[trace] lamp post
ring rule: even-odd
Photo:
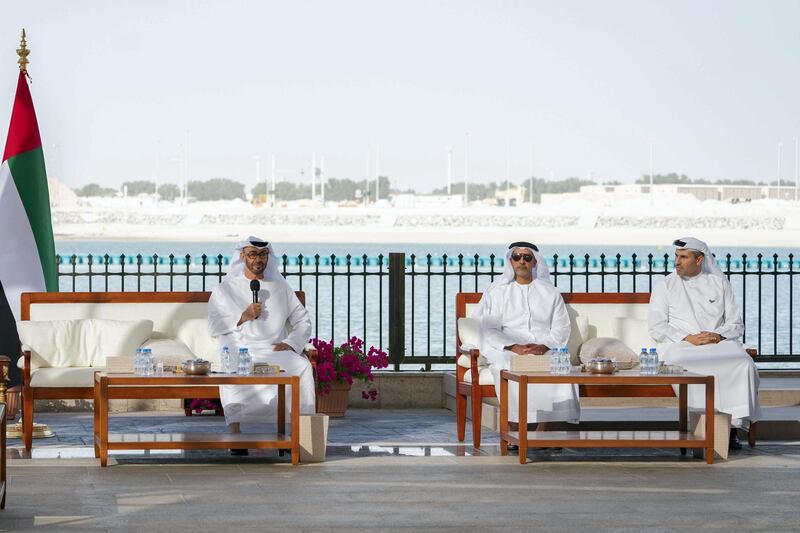
[[[650,189],[649,193],[650,199],[650,204],[653,205],[654,191],[654,142],[650,142]]]
[[[452,147],[448,147],[447,150],[447,195],[450,196],[451,194],[452,172]]]
[[[800,161],[799,159],[800,155],[798,152],[798,137],[796,136],[794,137],[795,153],[795,185],[794,198],[796,202],[800,197],[798,189],[800,189],[800,176],[799,172],[800,168]]]
[[[534,144],[532,140],[531,144],[529,176],[529,203],[533,205],[533,178],[534,156]]]
[[[778,145],[778,149],[777,172],[777,197],[779,200],[781,195],[780,190],[781,186],[782,160],[782,152],[783,142],[779,140]],[[770,196],[768,192],[768,198]]]
[[[253,197],[256,197],[255,191],[260,183],[261,176],[260,155],[254,155],[253,158],[255,162],[255,186],[253,191]],[[265,182],[265,193],[264,197],[266,204],[267,193],[266,186]]]
[[[469,134],[467,131],[465,134],[465,154],[464,183],[464,202],[467,207],[469,200],[468,191],[469,169],[469,154],[468,150],[469,146]]]

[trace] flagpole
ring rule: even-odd
[[[27,67],[29,63],[28,56],[31,51],[27,48],[26,33],[23,27],[21,34],[20,46],[16,51],[18,55],[18,63],[20,71],[24,74],[25,78],[30,79]],[[46,424],[33,422],[32,425],[32,434],[33,438],[42,438],[55,436],[55,434]],[[20,416],[20,420],[13,424],[7,426],[6,437],[11,438],[23,438],[24,426],[22,416]],[[13,387],[7,392],[14,392],[13,389],[20,389],[17,393],[18,397],[17,405],[21,405],[21,391],[21,387]],[[5,374],[1,380],[3,392],[5,393]]]

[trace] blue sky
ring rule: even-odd
[[[649,171],[649,143],[655,143],[655,170],[708,178],[774,179],[778,170],[778,142],[783,142],[782,177],[794,180],[794,137],[800,135],[798,60],[800,3],[792,1],[736,2],[579,1],[565,2],[505,1],[344,1],[274,2],[237,0],[217,2],[187,1],[35,1],[6,3],[0,18],[0,103],[0,124],[5,134],[16,82],[16,47],[21,26],[28,30],[34,96],[50,174],[75,187],[93,181],[111,186],[137,178],[179,181],[181,148],[188,130],[190,178],[231,177],[253,185],[257,155],[261,158],[262,177],[268,175],[273,153],[280,169],[309,169],[312,152],[324,157],[328,176],[364,178],[367,163],[403,186],[424,190],[445,183],[447,147],[452,147],[454,180],[463,180],[465,132],[469,132],[470,180],[504,179],[508,156],[511,179],[520,181],[531,173],[546,178],[575,176],[628,182]]]

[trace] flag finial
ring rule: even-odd
[[[27,75],[27,66],[29,62],[27,58],[31,51],[27,49],[26,34],[24,27],[21,33],[20,47],[16,50],[19,57],[18,62],[20,70]]]

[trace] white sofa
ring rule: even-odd
[[[22,345],[22,355],[18,364],[23,370],[23,439],[27,450],[31,449],[35,400],[93,399],[94,372],[105,370],[105,358],[111,356],[134,355],[136,348],[142,344],[153,347],[155,357],[160,353],[187,358],[197,356],[212,362],[212,368],[219,363],[217,341],[209,335],[207,328],[207,305],[210,292],[131,292],[99,293],[24,293],[21,297],[21,320],[17,325]],[[218,386],[209,386],[208,398],[218,397]],[[304,293],[298,292],[298,298],[304,304]]]

